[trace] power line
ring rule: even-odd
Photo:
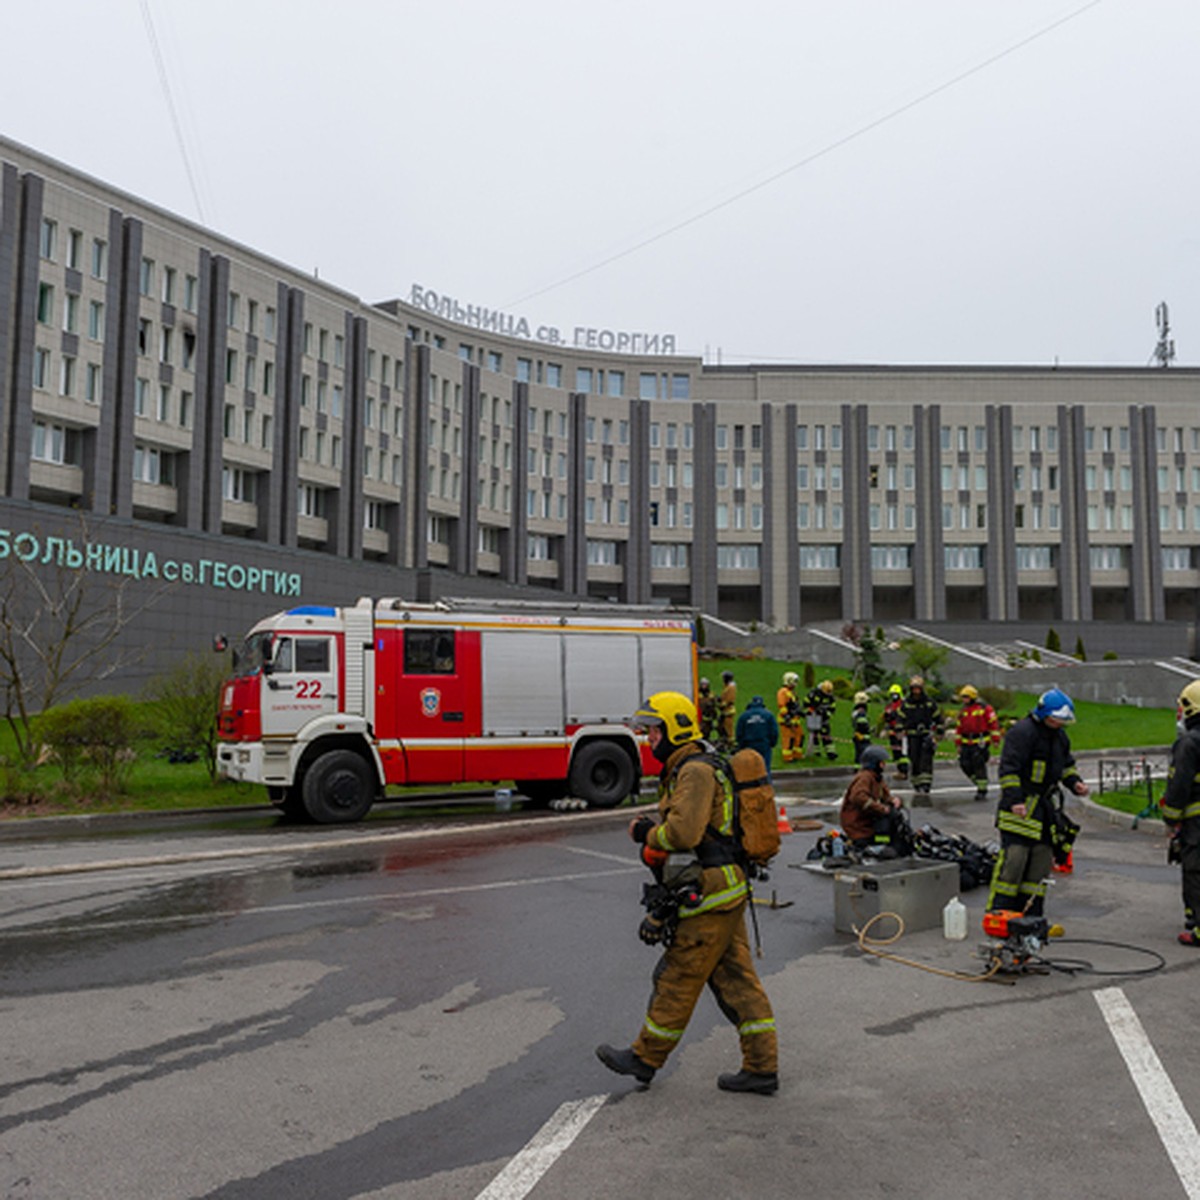
[[[207,224],[205,214],[171,90],[164,61],[149,5],[149,0],[140,0],[140,5],[148,37],[156,66],[160,84],[166,103],[173,129],[177,146],[183,162],[200,223]]]
[[[511,308],[547,293],[610,265],[707,218],[873,131],[1004,59],[1100,4],[1103,0],[1089,0],[1085,4],[979,63],[894,109],[885,115],[863,124],[853,131],[794,163],[689,217],[593,264],[507,303],[504,307]]]

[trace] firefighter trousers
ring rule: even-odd
[[[1032,916],[1043,916],[1046,881],[1053,867],[1052,849],[1048,844],[1002,835],[1002,848],[996,859],[987,905],[988,910],[1009,910],[1027,912]]]
[[[959,749],[959,764],[962,771],[975,785],[978,791],[986,792],[988,785],[988,765],[990,754],[989,747],[985,744],[964,743]]]
[[[1185,921],[1187,928],[1200,928],[1200,818],[1190,818],[1181,823],[1180,839],[1182,887]]]
[[[660,1068],[682,1037],[701,992],[707,983],[725,1017],[738,1029],[743,1069],[759,1073],[776,1073],[778,1058],[777,1034],[771,1005],[754,966],[745,924],[745,903],[734,909],[700,914],[680,920],[674,943],[663,954],[654,971],[651,998],[643,1027],[632,1047],[635,1054],[651,1067]]]
[[[925,731],[907,734],[907,748],[911,766],[911,776],[915,788],[928,792],[931,788],[933,777],[934,751],[935,747],[931,735]]]
[[[781,724],[782,757],[784,762],[798,761],[804,757],[805,731],[801,724],[788,722]]]

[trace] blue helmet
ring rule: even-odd
[[[1073,724],[1076,718],[1073,702],[1065,692],[1057,688],[1053,688],[1043,693],[1040,697],[1033,713],[1034,717],[1043,721],[1048,718],[1052,718],[1065,724]]]

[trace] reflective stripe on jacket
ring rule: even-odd
[[[1069,785],[1080,779],[1071,753],[1069,737],[1062,728],[1053,729],[1030,715],[1013,725],[1005,736],[999,764],[999,781],[1001,796],[996,823],[1001,832],[1035,841],[1049,841],[1049,828],[1043,818],[1050,803],[1049,797],[1060,782]],[[1026,805],[1026,815],[1022,818],[1011,811],[1019,802]]]
[[[732,837],[733,821],[732,787],[724,786],[720,773],[707,760],[687,761],[702,754],[705,748],[702,742],[692,741],[673,752],[664,766],[659,787],[659,824],[649,831],[647,844],[669,852],[695,851],[704,840],[709,826],[725,837]],[[736,907],[746,900],[748,889],[744,873],[736,864],[704,867],[702,875],[702,899],[700,905],[681,908],[679,917],[684,918],[706,912]]]

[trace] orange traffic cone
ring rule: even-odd
[[[783,834],[793,832],[792,826],[784,805],[780,803],[778,811],[778,833]]]

